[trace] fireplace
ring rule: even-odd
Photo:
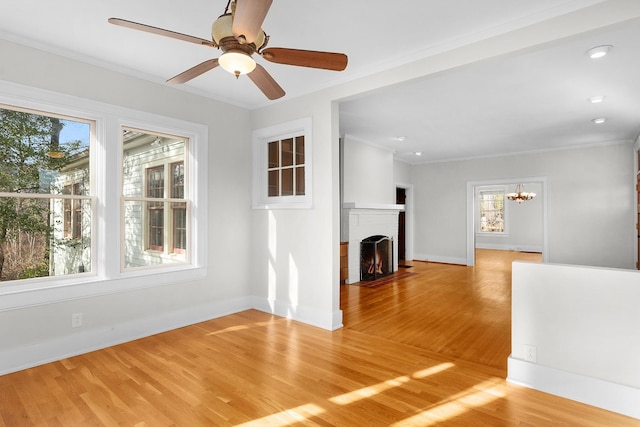
[[[387,264],[392,272],[397,270],[397,256],[398,220],[399,212],[404,209],[404,205],[371,204],[365,203],[346,202],[344,205],[341,235],[345,241],[349,242],[348,249],[348,261],[347,284],[354,284],[361,280],[361,274],[360,263],[361,259],[360,252],[361,247],[360,243],[368,237],[377,236],[386,236],[390,238],[390,244],[392,248],[388,251],[393,257],[393,263]]]
[[[374,280],[388,275],[394,273],[393,240],[391,237],[380,235],[375,235],[363,239],[360,243],[360,281]]]

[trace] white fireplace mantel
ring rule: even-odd
[[[401,204],[376,204],[368,203],[350,202],[346,202],[342,205],[344,209],[365,209],[382,210],[386,210],[405,211],[405,205]]]
[[[378,204],[351,202],[344,202],[343,207],[346,212],[345,219],[347,219],[346,235],[349,243],[348,248],[348,276],[347,283],[355,283],[360,281],[360,242],[366,238],[375,235],[383,235],[393,238],[393,271],[397,271],[398,265],[398,217],[400,211],[404,211],[405,205],[397,204]]]

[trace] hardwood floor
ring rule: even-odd
[[[0,377],[0,426],[294,426],[548,426],[638,426],[640,421],[504,382],[506,358],[510,351],[510,260],[503,255],[533,257],[537,255],[480,251],[475,268],[414,261],[403,277],[377,287],[343,285],[341,289],[345,328],[332,332],[251,310]]]

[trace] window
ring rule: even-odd
[[[272,141],[267,144],[268,148],[268,197],[299,196],[305,194],[305,181],[304,170],[305,168],[304,135],[300,135],[295,137]]]
[[[187,182],[185,176],[185,152],[188,148],[187,138],[177,136],[157,134],[137,129],[123,127],[123,186],[125,241],[124,268],[148,267],[154,265],[188,262],[188,201],[185,197],[185,189]]]
[[[479,208],[480,221],[479,222],[479,233],[504,233],[505,231],[505,189],[492,187],[488,189],[481,189],[478,192]]]
[[[91,190],[89,157],[92,131],[95,125],[93,121],[30,109],[1,105],[0,110],[0,159],[2,166],[0,173],[0,272],[0,282],[83,273],[91,270],[92,236],[91,218],[94,197]]]
[[[254,191],[253,208],[311,208],[311,118],[299,120],[255,131],[253,135],[254,145]]]
[[[0,308],[9,309],[202,278],[206,275],[207,219],[208,194],[207,187],[208,131],[206,126],[185,121],[0,81],[0,228],[7,237],[0,239],[0,253],[5,259],[0,265]],[[139,280],[140,276],[154,276],[148,280]],[[87,283],[93,286],[76,286]]]

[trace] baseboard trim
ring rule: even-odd
[[[212,304],[208,304],[159,315],[152,318],[137,319],[130,322],[112,325],[99,329],[91,329],[21,347],[8,349],[0,349],[0,375],[11,373],[101,349],[209,320],[253,308],[250,298],[246,297]]]
[[[467,263],[466,258],[451,257],[447,257],[435,255],[421,254],[415,254],[413,259],[419,261],[423,261],[441,263],[447,264],[466,265]]]
[[[138,319],[125,323],[111,325],[97,329],[88,329],[65,336],[43,341],[30,345],[7,349],[0,349],[0,376],[71,357],[187,326],[250,309],[254,309],[294,320],[331,331],[342,328],[342,310],[329,313],[311,308],[291,305],[256,297],[244,297],[236,299],[193,307],[148,318]]]
[[[508,374],[507,381],[530,388],[587,404],[634,418],[640,419],[640,389],[603,380],[556,369],[509,357],[508,362]]]
[[[290,319],[331,331],[338,329],[343,327],[342,320],[342,311],[338,310],[333,312],[328,312],[298,305],[296,306],[267,298],[253,297],[252,305],[254,309]]]
[[[532,245],[522,245],[504,244],[482,243],[476,243],[476,249],[485,249],[498,250],[513,251],[526,252],[543,253],[542,246]]]

